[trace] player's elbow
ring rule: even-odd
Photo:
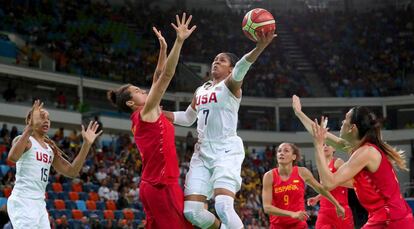
[[[10,153],[9,154],[7,158],[8,161],[10,161],[14,163],[16,163],[18,159],[14,154]]]

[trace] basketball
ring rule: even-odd
[[[274,18],[272,14],[266,10],[261,8],[255,8],[246,13],[243,19],[242,24],[242,29],[245,35],[251,40],[256,42],[257,40],[257,31],[261,31],[265,33],[269,32],[270,31],[274,31],[276,28],[276,24]]]

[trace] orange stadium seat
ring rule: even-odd
[[[98,201],[99,201],[100,198],[99,197],[98,193],[94,192],[89,192],[88,196],[89,194],[89,200]]]
[[[63,191],[63,187],[62,187],[61,183],[60,183],[54,182],[56,183],[52,183],[52,190],[56,192],[61,192]]]
[[[79,200],[79,194],[76,192],[69,192],[69,199],[73,201]]]
[[[133,211],[129,209],[125,209],[123,212],[124,218],[128,220],[134,220],[134,213]]]
[[[79,182],[80,183],[73,183],[72,186],[72,191],[77,192],[81,192],[83,191],[82,186],[83,185]]]
[[[106,209],[109,210],[116,210],[116,205],[114,201],[110,200],[106,201]]]
[[[64,201],[60,199],[56,199],[55,201],[54,199],[54,203],[55,209],[60,210],[66,209],[65,203]]]
[[[82,211],[77,209],[73,209],[72,212],[72,218],[75,219],[79,220],[82,219],[83,215]]]
[[[107,219],[113,219],[111,220],[115,219],[114,212],[111,210],[104,210],[104,218]]]
[[[11,194],[12,190],[13,189],[9,187],[5,187],[3,190],[4,197],[8,198]]]
[[[86,202],[86,206],[88,210],[94,210],[98,209],[96,207],[96,202],[91,200],[87,200]]]

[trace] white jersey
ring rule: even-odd
[[[200,142],[207,141],[221,141],[229,137],[236,136],[238,117],[238,112],[240,105],[241,98],[237,98],[227,87],[225,84],[225,80],[213,86],[211,82],[207,82],[196,90],[196,104],[195,106],[198,120],[197,125],[198,137]]]
[[[46,187],[48,183],[48,179],[50,171],[50,167],[53,161],[54,154],[51,148],[47,144],[47,149],[43,148],[31,135],[29,139],[31,143],[31,148],[25,152],[23,154],[17,162],[16,165],[16,181],[13,189],[12,194],[17,196],[22,197],[34,199],[44,199]]]

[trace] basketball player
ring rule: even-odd
[[[307,199],[307,204],[314,207],[320,200],[320,206],[316,223],[316,229],[328,229],[332,228],[341,229],[354,229],[354,224],[352,212],[348,204],[348,192],[347,187],[338,186],[330,192],[340,204],[344,207],[345,211],[345,218],[337,217],[336,210],[334,206],[325,198],[320,195]],[[334,174],[337,170],[344,162],[342,159],[334,157],[334,148],[325,144],[324,145],[323,149],[325,157],[325,160],[331,172]]]
[[[410,228],[414,228],[414,221],[411,209],[401,195],[400,188],[393,166],[393,163],[402,169],[406,169],[405,161],[401,154],[382,140],[380,121],[376,117],[367,107],[354,107],[347,112],[341,126],[340,134],[340,138],[332,134],[327,132],[327,129],[307,117],[301,110],[301,105],[300,100],[297,96],[293,96],[293,108],[297,117],[301,120],[305,127],[314,136],[315,155],[319,174],[323,185],[329,190],[331,190],[340,185],[350,186],[353,182],[354,189],[361,204],[369,212],[368,221],[362,228],[396,228],[401,229]],[[338,168],[336,172],[332,173],[327,165],[323,151],[323,145],[325,142],[336,149],[346,152],[350,152],[351,155],[348,161]],[[320,122],[326,122],[323,116]]]
[[[50,228],[49,218],[44,199],[51,165],[58,172],[68,177],[73,178],[77,176],[82,167],[91,146],[97,137],[102,131],[95,133],[99,125],[95,122],[90,122],[86,130],[82,127],[83,144],[80,151],[72,163],[68,162],[62,155],[61,151],[57,147],[52,141],[48,139],[47,134],[51,124],[48,111],[43,108],[43,103],[36,99],[26,119],[26,126],[22,134],[14,139],[11,149],[7,158],[16,163],[16,181],[11,195],[8,199],[7,206],[7,211],[14,229],[38,228],[41,229]]]
[[[319,183],[316,180],[308,169],[304,167],[299,167],[295,165],[300,158],[300,151],[298,147],[291,143],[283,143],[278,147],[277,154],[277,167],[265,173],[263,179],[262,200],[265,213],[270,214],[270,228],[276,228],[287,229],[294,228],[298,229],[307,228],[306,220],[309,217],[305,210],[304,196],[305,194],[305,183],[311,186],[314,190],[323,195],[335,206],[336,213],[339,217],[343,217],[345,213],[344,209],[332,195]]]
[[[191,126],[197,118],[198,141],[195,146],[195,150],[190,163],[190,168],[185,180],[185,193],[184,214],[189,221],[201,228],[216,228],[220,227],[220,221],[211,213],[204,208],[204,202],[215,194],[215,209],[224,227],[235,229],[243,228],[243,223],[234,209],[234,199],[241,186],[241,167],[245,154],[242,140],[236,133],[238,114],[242,93],[241,88],[243,79],[251,65],[265,49],[275,37],[273,30],[265,34],[259,32],[256,47],[239,61],[233,53],[221,53],[216,56],[211,67],[211,73],[213,80],[207,82],[196,90],[192,102],[185,111],[175,112],[165,112],[166,116],[176,124],[184,126]]]
[[[124,112],[131,112],[132,130],[136,144],[141,154],[143,166],[140,187],[140,198],[143,204],[147,222],[146,228],[168,228],[179,229],[192,227],[190,223],[186,221],[183,214],[184,196],[178,182],[179,174],[179,170],[176,152],[174,130],[174,126],[169,122],[161,111],[160,106],[160,102],[170,82],[174,75],[183,43],[192,33],[197,26],[188,29],[192,16],[187,19],[184,12],[182,18],[176,17],[176,24],[171,24],[176,31],[176,39],[174,45],[166,59],[166,49],[167,45],[160,32],[153,28],[154,32],[158,37],[161,47],[157,67],[155,71],[152,85],[148,94],[144,90],[129,84],[121,87],[115,91],[108,91],[108,97],[111,102]]]

